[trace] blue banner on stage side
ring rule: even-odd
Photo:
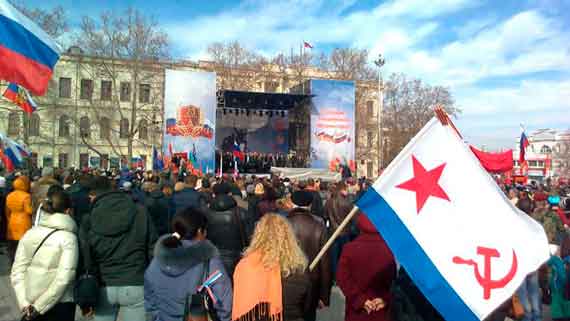
[[[163,148],[163,154],[167,165],[173,155],[183,155],[187,161],[186,165],[190,171],[205,173],[213,173],[215,166],[215,121],[216,99],[216,73],[175,70],[167,70],[165,72],[165,122]]]
[[[354,172],[355,166],[355,85],[353,81],[323,80],[311,80],[310,92],[313,95],[311,107],[311,168],[326,168],[332,171],[337,171],[341,165],[349,165]]]

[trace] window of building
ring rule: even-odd
[[[71,96],[71,78],[61,77],[59,79],[59,97],[62,98],[70,98]]]
[[[130,101],[131,97],[131,83],[127,82],[121,82],[120,87],[120,101],[125,102],[126,102]]]
[[[528,161],[529,168],[530,167],[537,167],[537,161],[535,160],[532,160]]]
[[[61,115],[59,119],[59,137],[69,137],[70,135],[70,123],[69,116],[65,115]]]
[[[92,100],[93,86],[93,81],[90,79],[83,79],[81,80],[80,93],[80,99]]]
[[[110,119],[107,117],[102,117],[100,120],[100,138],[103,139],[110,139],[111,137],[111,128]]]
[[[546,145],[543,145],[541,148],[541,153],[551,153],[552,151],[550,147]]]
[[[14,111],[9,113],[8,120],[8,135],[11,136],[16,136],[19,134],[20,128],[20,113]]]
[[[122,118],[120,122],[120,138],[128,138],[129,136],[129,120],[125,118]]]
[[[101,100],[110,101],[112,98],[112,81],[104,80],[102,80],[101,83]]]
[[[90,136],[90,121],[88,116],[84,116],[80,118],[80,135],[83,137],[89,138]]]
[[[143,119],[139,123],[139,139],[147,140],[148,138],[148,128],[147,121]]]
[[[538,161],[537,163],[538,167],[544,167],[545,166],[545,162],[543,161]]]
[[[33,168],[37,168],[38,166],[38,154],[36,152],[32,152],[30,155],[30,163]]]
[[[68,154],[66,153],[60,153],[58,156],[58,166],[61,168],[67,168],[68,166]]]
[[[367,101],[367,114],[369,118],[374,117],[374,102],[372,101]]]
[[[372,178],[373,176],[373,164],[370,160],[367,164],[367,178]]]
[[[140,84],[139,87],[139,102],[142,103],[149,103],[150,101],[150,84]]]
[[[80,163],[80,167],[81,169],[88,168],[89,166],[89,154],[87,153],[81,153],[79,159]]]
[[[374,133],[372,131],[368,131],[367,134],[367,145],[368,147],[372,147],[373,145]]]
[[[50,155],[44,155],[42,161],[42,166],[45,167],[53,167],[53,157]]]
[[[264,83],[265,91],[266,92],[276,92],[278,88],[279,84],[278,82],[272,81],[267,81]]]
[[[33,113],[30,118],[29,136],[33,137],[35,136],[39,136],[40,134],[40,117],[37,113]]]
[[[101,168],[106,169],[110,168],[109,167],[109,155],[107,154],[102,154],[101,157]]]

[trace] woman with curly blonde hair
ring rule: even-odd
[[[234,298],[232,314],[232,320],[247,321],[269,320],[302,321],[305,313],[310,307],[307,303],[311,302],[309,297],[310,291],[310,280],[306,272],[307,268],[307,259],[299,245],[292,228],[285,218],[277,214],[269,213],[261,218],[256,227],[249,247],[245,251],[244,256],[237,266],[234,275]]]

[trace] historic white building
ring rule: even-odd
[[[164,69],[173,69],[217,71],[219,90],[225,82],[224,78],[228,71],[220,72],[212,62],[167,62],[149,61],[134,66],[131,61],[85,56],[76,46],[61,57],[55,68],[48,92],[45,97],[34,97],[39,109],[30,116],[6,99],[0,99],[0,131],[20,142],[25,142],[32,151],[31,164],[40,167],[52,166],[61,167],[118,167],[120,163],[134,162],[135,158],[146,164],[147,168],[151,167],[152,145],[160,146],[162,137],[164,101]],[[357,176],[375,177],[379,170],[379,125],[378,83],[374,81],[367,82],[357,81],[356,86],[356,161],[358,169]],[[237,77],[242,81],[249,84],[247,90],[288,93],[296,83],[287,71],[272,72],[240,69],[231,72],[232,81]],[[327,78],[326,73],[310,68],[305,78]],[[7,83],[1,82],[0,91],[4,93]],[[133,158],[128,160],[129,153]]]
[[[526,149],[525,157],[528,164],[527,176],[531,180],[543,181],[547,178],[564,178],[568,180],[570,160],[570,130],[540,129],[529,133],[527,137],[530,144]],[[520,153],[520,137],[517,137],[515,147],[513,151],[514,167],[514,173],[519,175],[520,171],[519,157]]]

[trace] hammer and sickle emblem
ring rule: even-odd
[[[477,262],[471,260],[467,260],[457,256],[453,257],[453,263],[458,264],[470,265],[474,267],[475,278],[484,290],[484,299],[489,300],[491,296],[491,290],[493,289],[504,288],[514,277],[518,268],[518,263],[517,256],[514,250],[513,251],[511,267],[509,272],[502,278],[498,280],[493,280],[491,273],[491,262],[492,258],[500,258],[500,253],[495,249],[483,247],[477,247],[477,254],[484,257],[484,262],[483,275],[481,275]]]

